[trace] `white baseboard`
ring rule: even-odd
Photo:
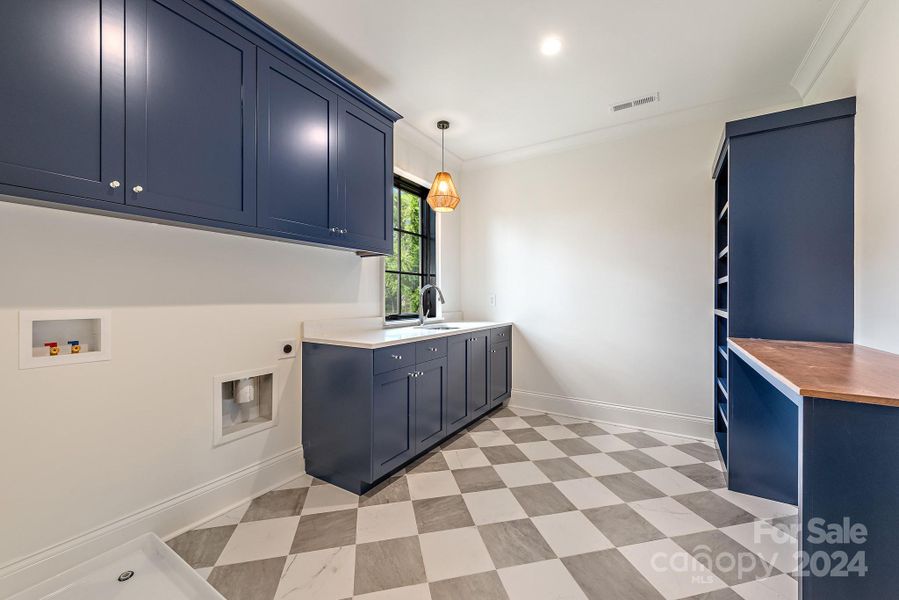
[[[712,437],[713,419],[653,409],[628,406],[592,400],[513,389],[510,401],[510,406],[565,416],[664,433],[690,437],[710,441]]]
[[[153,532],[163,539],[167,539],[209,519],[218,513],[245,502],[303,474],[304,464],[302,447],[297,447],[281,454],[258,462],[128,515],[122,517],[95,529],[0,566],[0,598],[5,598],[73,567],[90,558],[148,532]]]

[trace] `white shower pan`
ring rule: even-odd
[[[14,596],[9,600],[226,600],[172,550],[155,535],[151,533],[139,537]]]

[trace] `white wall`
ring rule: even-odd
[[[899,83],[899,3],[894,0],[870,0],[817,82],[806,97],[806,104],[857,95],[856,136],[856,283],[855,342],[899,353],[899,214]]]
[[[462,180],[462,263],[465,276],[463,303],[467,318],[514,320],[517,334],[513,354],[513,402],[620,422],[710,437],[713,274],[713,195],[711,165],[725,118],[716,111],[708,110],[680,125],[658,122],[656,126],[570,150],[471,169],[466,165]],[[489,306],[489,295],[496,294],[497,306]]]
[[[150,528],[163,536],[276,483],[275,478],[298,474],[301,412],[298,365],[293,361],[276,361],[277,341],[297,336],[302,320],[381,315],[382,259],[356,257],[354,253],[0,202],[0,404],[0,577],[0,597],[37,577],[112,544],[119,536]],[[19,309],[97,307],[112,308],[114,356],[112,362],[19,371],[16,351]],[[214,375],[277,364],[284,372],[279,426],[219,448],[212,449],[212,384]],[[432,142],[397,132],[396,166],[428,180],[439,167],[439,152]],[[114,522],[184,495],[249,467],[242,482],[178,509],[119,530]],[[458,228],[450,216],[444,220],[441,249],[446,267],[444,285],[450,309],[459,310]],[[21,570],[39,558],[49,558],[85,540],[84,534],[113,523],[97,533],[110,535],[36,568]],[[284,457],[265,472],[253,470],[259,462]]]

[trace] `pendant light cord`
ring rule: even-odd
[[[442,148],[441,165],[441,171],[445,173],[445,129],[441,129],[442,140],[441,144]]]

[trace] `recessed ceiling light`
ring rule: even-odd
[[[541,43],[541,53],[547,56],[553,56],[558,54],[562,48],[562,42],[560,38],[556,36],[546,36]]]

